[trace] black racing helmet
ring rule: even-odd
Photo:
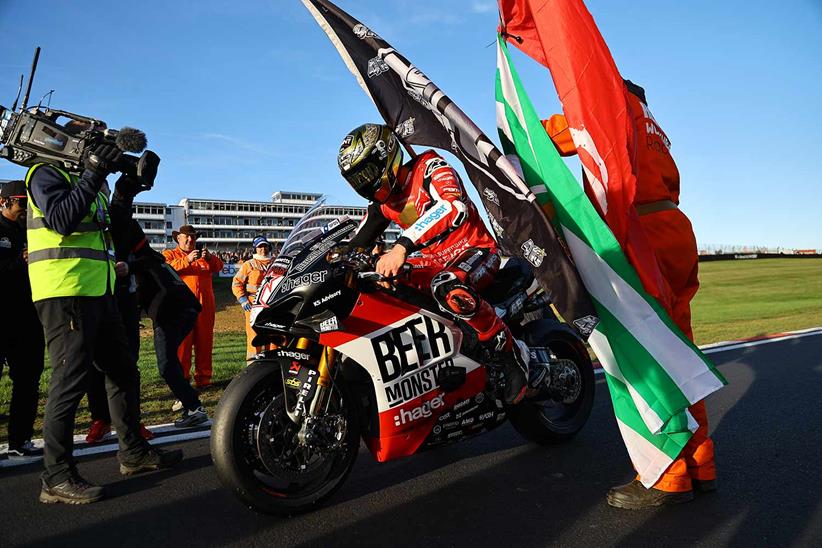
[[[370,201],[385,202],[395,187],[399,168],[402,164],[403,154],[398,140],[389,126],[369,123],[361,125],[350,132],[343,140],[338,153],[338,165],[342,175],[357,193]]]

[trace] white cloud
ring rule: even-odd
[[[471,8],[472,12],[477,13],[487,13],[492,12],[497,10],[497,3],[492,1],[474,1]]]

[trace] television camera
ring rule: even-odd
[[[140,157],[123,153],[117,170],[129,176],[145,191],[153,186],[160,160],[159,156],[151,150],[145,150],[147,143],[145,135],[142,131],[127,127],[118,130],[110,128],[101,120],[39,105],[27,109],[31,88],[39,59],[40,47],[37,47],[23,100],[18,111],[17,104],[22,88],[23,78],[21,74],[16,100],[10,110],[0,104],[0,156],[16,164],[26,167],[43,162],[59,166],[70,172],[78,173],[82,171],[84,158],[100,144],[114,145],[123,152],[142,153]]]

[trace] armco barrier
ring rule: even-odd
[[[732,260],[771,259],[769,258],[792,259],[815,258],[822,258],[822,254],[817,253],[811,254],[804,253],[800,254],[761,253],[741,253],[713,254],[699,255],[699,262],[709,261]]]

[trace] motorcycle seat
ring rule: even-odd
[[[480,292],[481,297],[488,302],[493,305],[501,303],[517,293],[523,291],[529,287],[534,280],[534,276],[528,264],[524,261],[516,257],[512,257],[505,264],[497,273],[492,284]]]

